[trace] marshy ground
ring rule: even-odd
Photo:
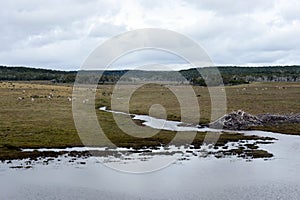
[[[26,148],[60,148],[78,146],[83,146],[75,127],[72,112],[72,101],[77,101],[72,99],[72,85],[62,85],[52,84],[45,82],[1,82],[0,85],[0,159],[4,160],[30,157],[51,156],[52,152],[43,153],[39,152],[22,152],[21,149]],[[262,114],[266,113],[281,114],[300,113],[300,83],[253,83],[248,85],[228,86],[225,89],[227,97],[227,112],[241,109],[252,114]],[[175,132],[169,131],[161,131],[156,135],[150,138],[143,138],[137,139],[124,134],[115,123],[111,113],[102,112],[97,109],[101,106],[106,106],[110,107],[110,102],[113,86],[111,85],[99,85],[96,95],[96,102],[95,109],[101,126],[111,141],[118,146],[139,148],[146,147],[155,147],[166,144],[174,137]],[[149,114],[149,108],[154,104],[160,104],[164,106],[169,120],[180,120],[180,105],[173,93],[163,86],[159,85],[149,84],[140,88],[131,96],[130,105],[130,113],[141,114]],[[207,88],[194,86],[194,90],[200,106],[200,124],[206,124],[210,122],[211,107],[210,98]],[[281,124],[269,127],[259,127],[256,129],[271,131],[286,134],[293,134],[300,135],[300,124]],[[247,136],[235,133],[223,133],[215,146],[223,146],[227,143],[245,140],[263,139],[257,136]],[[259,151],[255,145],[253,147],[249,146],[249,155],[256,157],[268,157],[270,153]],[[205,133],[198,133],[193,143],[196,147],[203,143]],[[239,155],[245,153],[242,147],[230,153]],[[179,91],[185,86],[177,86]],[[92,102],[82,102],[83,106]],[[93,145],[93,138],[91,138],[91,145]],[[265,138],[265,140],[271,140],[271,138]],[[129,120],[124,117],[124,121]],[[104,143],[100,145],[108,145]]]

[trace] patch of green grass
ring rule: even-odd
[[[67,98],[72,96],[72,87],[68,85],[54,85],[48,84],[24,82],[16,82],[12,83],[2,82],[0,86],[0,158],[21,158],[30,153],[19,152],[19,148],[36,148],[43,147],[54,148],[59,148],[83,145],[75,127],[72,112],[72,102],[69,102]],[[248,85],[230,86],[226,88],[228,111],[241,109],[253,114],[268,113],[273,113],[275,114],[297,112],[300,110],[300,83],[254,83]],[[146,147],[155,147],[167,144],[174,138],[175,133],[170,131],[160,131],[159,134],[149,138],[136,138],[122,132],[116,124],[110,113],[98,111],[98,107],[103,106],[110,108],[111,95],[114,87],[110,85],[102,85],[98,87],[96,95],[96,103],[95,107],[101,126],[109,138],[115,145],[119,146],[139,148]],[[158,104],[163,105],[167,112],[167,118],[171,120],[181,120],[181,106],[175,95],[165,86],[151,84],[140,88],[132,95],[130,102],[130,112],[138,114],[148,114],[150,109],[153,104]],[[200,123],[207,124],[210,120],[211,108],[210,97],[207,88],[201,87],[194,87],[196,97],[187,97],[184,105],[184,109],[193,111],[194,107],[189,102],[194,98],[196,98],[200,106]],[[295,134],[299,135],[300,124],[284,124],[286,125],[258,128],[261,129],[288,134]],[[251,139],[251,137],[233,134],[222,134],[216,145],[223,145],[229,141],[235,141],[245,139]],[[199,145],[204,141],[205,133],[198,133],[192,144]],[[91,145],[98,145],[97,135],[92,135],[87,143]],[[177,91],[184,94],[186,86],[176,86]],[[177,143],[180,144],[185,144],[187,138],[182,137]],[[119,106],[119,111],[126,111],[124,106],[121,102]],[[131,90],[133,86],[125,86],[124,94],[126,94],[126,87]],[[54,94],[52,99],[47,98],[50,93]],[[124,118],[124,123],[129,119]],[[103,142],[102,145],[110,145]],[[144,129],[151,129],[145,126]],[[22,100],[17,99],[22,96]],[[142,125],[138,121],[137,125]],[[190,133],[181,133],[187,135]],[[245,86],[246,90],[242,90]]]
[[[274,132],[283,134],[296,135],[300,135],[300,124],[298,123],[290,123],[286,124],[280,124],[272,126],[265,126],[253,127],[250,129],[254,130],[258,130]]]
[[[243,110],[253,115],[270,113],[273,114],[281,114],[300,113],[300,83],[251,83],[251,84],[231,86],[226,86],[225,88],[227,100],[227,113],[236,110]],[[166,86],[155,84],[149,84],[137,89],[130,98],[130,105],[129,109],[131,113],[148,115],[150,107],[154,104],[159,104],[163,106],[167,113],[167,119],[179,121],[182,117],[181,109],[187,111],[187,113],[193,113],[195,108],[194,103],[190,103],[195,98],[197,98],[200,112],[199,124],[208,124],[211,120],[211,99],[207,88],[199,86],[194,86],[193,88],[196,96],[185,96],[186,104],[180,105],[178,98]],[[290,126],[286,124],[282,124],[274,127],[264,127],[264,130],[290,134],[300,134],[299,126],[294,124]],[[107,106],[110,109],[110,100],[111,96],[103,96],[99,95],[98,98],[101,98],[102,103],[97,105]],[[176,86],[175,88],[178,94],[184,94],[187,89],[187,86]],[[127,108],[125,103],[124,105],[121,100],[117,106],[118,110],[126,112]],[[132,90],[133,86],[122,86],[122,92],[125,94]],[[100,86],[99,91],[112,91],[113,87],[104,86]]]

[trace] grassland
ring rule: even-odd
[[[232,86],[227,86],[225,89],[227,101],[227,113],[240,109],[254,115],[270,113],[271,114],[285,114],[300,113],[300,83],[253,83],[251,84]],[[154,104],[162,104],[165,108],[167,112],[167,118],[171,120],[180,120],[181,115],[180,110],[182,107],[179,103],[175,95],[168,89],[159,85],[146,85],[139,89],[132,95],[130,103],[130,112],[138,114],[149,114],[149,108]],[[210,96],[207,88],[198,86],[195,86],[194,89],[198,102],[200,110],[200,124],[206,124],[210,122],[212,109]],[[293,134],[300,135],[300,124],[281,124],[281,125],[270,127],[255,127],[259,129],[278,132],[285,134]],[[177,86],[178,93],[184,93],[186,86]],[[189,107],[187,103],[183,109],[186,110],[193,109],[193,105]],[[104,100],[103,102],[108,102],[110,101],[108,97],[98,97]],[[126,109],[119,105],[119,111],[126,111]],[[186,98],[188,102],[195,97],[191,96]],[[99,100],[99,105],[102,103]]]
[[[72,94],[72,85],[61,85],[47,84],[44,82],[1,82],[0,87],[0,159],[6,159],[19,158],[31,156],[40,156],[36,152],[30,153],[20,152],[21,148],[57,147],[59,148],[83,145],[77,133],[74,123],[72,113],[72,103],[68,99]],[[226,87],[228,112],[240,109],[253,114],[268,113],[281,114],[296,113],[300,113],[300,83],[254,83],[252,84]],[[146,146],[155,146],[168,143],[174,136],[174,132],[166,131],[162,131],[154,137],[138,140],[123,133],[114,122],[111,114],[97,110],[98,106],[110,106],[110,100],[113,86],[109,85],[100,85],[96,95],[96,111],[102,128],[105,130],[109,139],[119,146],[140,148]],[[132,96],[130,102],[130,112],[138,114],[148,114],[152,104],[160,104],[164,106],[167,112],[167,119],[180,120],[180,108],[179,103],[173,93],[166,88],[160,85],[146,85],[135,92]],[[210,97],[206,87],[194,87],[195,92],[199,103],[201,116],[200,123],[209,123],[211,111]],[[264,127],[261,129],[290,134],[300,134],[300,124],[284,124],[273,127]],[[253,138],[235,134],[223,134],[218,142],[220,145],[230,141]],[[198,133],[194,142],[195,145],[201,144],[204,138],[204,134]],[[184,86],[178,86],[178,90],[184,90]],[[187,109],[194,109],[187,106]]]

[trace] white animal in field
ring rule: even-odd
[[[22,92],[24,95],[25,91],[25,90],[23,90]]]
[[[33,103],[35,99],[33,98],[31,98],[31,100]]]
[[[19,97],[16,99],[21,100],[23,99],[23,97]]]
[[[69,97],[67,98],[70,103],[72,100],[72,99],[73,98]]]
[[[85,104],[89,102],[89,99],[84,99],[83,102],[83,104]]]

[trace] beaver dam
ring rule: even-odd
[[[210,127],[217,128],[222,128],[232,130],[246,130],[250,128],[256,127],[269,126],[274,126],[282,124],[285,124],[300,123],[300,114],[281,115],[269,114],[262,114],[255,116],[241,110],[239,110],[230,113],[222,117],[214,122],[210,123]]]

